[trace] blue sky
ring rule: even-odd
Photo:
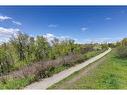
[[[17,31],[21,31],[26,33],[32,36],[40,35],[44,35],[50,38],[53,37],[57,37],[62,38],[66,37],[74,39],[78,42],[82,43],[91,42],[102,42],[106,41],[110,42],[119,40],[122,38],[127,37],[127,7],[125,6],[28,6],[1,6],[0,9],[0,41],[4,41],[9,39],[8,38],[13,32],[13,34]]]

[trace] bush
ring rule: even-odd
[[[11,56],[8,52],[1,48],[0,49],[0,76],[9,72],[10,72],[11,68],[12,61]]]
[[[117,56],[121,58],[127,58],[127,46],[121,46],[117,48]]]
[[[31,83],[35,80],[33,76],[27,76],[27,77],[19,79],[13,79],[15,80],[11,79],[5,79],[2,81],[0,81],[0,89],[18,89],[22,88]]]

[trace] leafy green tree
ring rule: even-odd
[[[50,46],[46,39],[47,38],[45,38],[42,36],[37,36],[35,43],[35,52],[36,50],[35,55],[37,61],[47,59],[50,48]]]
[[[101,44],[102,48],[102,49],[106,50],[104,49],[108,49],[108,44],[106,43]]]
[[[26,50],[28,46],[28,40],[29,36],[23,33],[19,32],[17,36],[16,37],[12,37],[10,41],[11,44],[15,50],[17,55],[18,55],[19,61],[25,60],[26,58]]]
[[[12,63],[13,65],[13,60],[8,50],[8,47],[6,43],[3,43],[0,47],[0,75],[6,74],[6,73],[10,72],[11,68]]]
[[[122,46],[127,46],[127,38],[124,38],[121,42]]]
[[[28,35],[24,33],[20,32],[15,36],[13,36],[11,37],[9,42],[4,44],[0,45],[0,73],[3,74],[5,72],[9,72],[10,70],[14,70],[19,69],[24,66],[28,65],[28,64],[40,61],[50,60],[55,59],[59,57],[63,57],[69,55],[81,55],[90,51],[96,50],[94,49],[96,45],[96,44],[76,44],[74,40],[70,39],[67,39],[61,40],[57,38],[55,38],[50,42],[43,36],[38,36],[35,38]],[[100,47],[100,46],[104,48],[103,49],[107,48],[107,44],[103,44],[101,45],[97,44],[97,46]],[[123,41],[124,45],[126,42],[127,41]]]

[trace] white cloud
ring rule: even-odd
[[[80,39],[82,40],[80,40],[69,36],[57,36],[53,34],[49,33],[48,33],[44,35],[43,35],[46,39],[47,37],[48,42],[51,42],[54,38],[58,38],[61,42],[62,41],[66,39],[71,39],[75,40],[75,43],[83,44],[88,43],[103,43],[108,42],[108,43],[112,42],[110,43],[114,42],[119,41],[124,37],[109,38],[111,37],[96,38]]]
[[[53,34],[49,33],[48,33],[44,36],[49,37],[55,37]]]
[[[59,26],[56,24],[49,24],[48,27],[53,28],[55,28]]]
[[[110,17],[106,17],[105,20],[112,20],[112,18]]]
[[[43,36],[49,41],[47,42],[52,42],[50,41],[54,40],[54,38],[60,39],[58,40],[61,41],[62,41],[66,39],[72,39],[76,41],[77,41],[77,39],[67,36],[57,36],[53,34],[49,33],[48,33],[44,35]]]
[[[0,44],[2,44],[4,42],[8,42],[9,38],[3,37],[0,36]]]
[[[7,16],[0,16],[0,21],[9,20],[13,19],[12,18]]]
[[[13,28],[8,28],[0,27],[0,35],[12,35],[18,32],[20,30],[16,28],[15,29]]]
[[[87,27],[83,27],[82,26],[81,31],[87,31],[89,29]]]
[[[110,38],[106,37],[108,38],[95,38],[91,39],[93,38],[89,39],[91,38],[87,39],[83,39],[85,40],[82,42],[87,43],[103,43],[108,42],[108,43],[112,42],[110,43],[114,42],[119,41],[123,38],[118,37],[114,38]]]
[[[18,21],[16,21],[12,18],[7,16],[2,16],[1,14],[0,19],[1,23],[2,21],[9,20],[13,23],[17,25],[22,25],[22,23]]]
[[[19,29],[15,28],[16,29],[12,28],[8,28],[0,27],[0,42],[7,42],[12,35],[16,36],[18,32],[19,31],[21,31]]]
[[[17,21],[12,20],[14,21],[11,22],[17,25],[22,25],[22,23]]]
[[[48,33],[44,35],[43,36],[50,42],[57,36],[52,35],[54,34]]]

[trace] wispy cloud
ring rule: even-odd
[[[56,36],[50,33],[46,33],[48,34],[43,35],[48,41],[52,41]]]
[[[56,38],[60,40],[58,41],[62,41],[66,39],[72,39],[76,41],[78,40],[69,36],[57,36],[51,33],[46,33],[48,34],[42,35],[49,41],[47,42],[51,42],[51,41],[55,39],[53,38]]]
[[[8,28],[0,27],[0,43],[3,42],[7,42],[12,35],[14,36],[18,35],[17,34],[20,30],[17,28]]]
[[[0,16],[0,21],[11,20],[13,18],[6,16]]]
[[[22,25],[22,23],[17,21],[12,20],[14,21],[11,22],[17,25]]]
[[[112,42],[110,43],[114,42],[119,41],[123,38],[118,37],[114,38],[110,38],[106,37],[108,38],[95,38],[91,39],[93,38],[86,39],[85,38],[83,42],[86,43],[103,43],[108,42],[108,43]]]
[[[0,27],[0,42],[4,42],[9,40],[9,39],[12,35],[16,36],[18,32],[19,31],[21,31],[17,28],[10,28]],[[1,23],[5,21],[8,21],[17,25],[21,25],[23,24],[15,20],[11,17],[7,16],[3,15],[5,16],[1,15],[0,16],[0,21]]]
[[[22,25],[22,23],[13,19],[13,18],[8,16],[4,16],[0,15],[0,20],[1,22],[6,21],[7,21],[7,20],[12,22],[13,23],[17,25]]]
[[[16,35],[18,31],[21,31],[19,29],[15,28],[8,28],[0,27],[0,37],[9,37],[13,35]]]
[[[106,17],[105,20],[112,20],[112,18],[110,17]]]
[[[89,29],[87,27],[83,27],[82,26],[81,31],[87,31]]]
[[[53,28],[55,28],[59,26],[56,24],[49,24],[48,27]]]

